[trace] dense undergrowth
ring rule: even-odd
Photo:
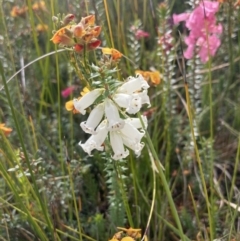
[[[240,16],[238,0],[212,1],[219,6],[215,14],[217,30],[207,37],[206,55],[201,55],[201,44],[194,43],[192,56],[186,55],[186,49],[190,46],[185,39],[200,26],[189,28],[186,20],[177,23],[172,16],[185,12],[191,13],[203,3],[205,21],[209,10],[206,1],[185,0],[181,1],[138,0],[40,1],[0,1],[0,178],[0,240],[110,240],[114,241],[149,240],[157,241],[172,240],[240,240],[239,200],[240,114],[240,70],[239,66],[240,36],[239,24]],[[111,141],[105,144],[105,152],[93,151],[90,157],[78,144],[80,140],[83,144],[90,136],[82,131],[79,123],[87,120],[85,115],[71,113],[77,110],[64,103],[78,97],[85,87],[92,89],[101,87],[100,77],[105,76],[111,95],[130,76],[137,74],[142,74],[149,84],[148,94],[152,106],[142,105],[141,114],[148,119],[147,131],[142,140],[145,144],[138,157],[131,149],[127,158],[116,160],[112,159]],[[74,46],[61,40],[59,46],[50,41],[58,29],[74,21],[79,22],[82,18],[95,15],[95,24],[101,27],[101,32],[95,34],[89,45],[84,42]],[[65,33],[68,37],[72,28],[64,28]],[[214,50],[210,49],[211,36],[215,38],[211,46]],[[142,119],[140,114],[130,116]],[[96,66],[105,66],[100,71]]]

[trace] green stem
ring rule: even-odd
[[[62,140],[61,120],[61,109],[62,108],[58,108],[58,116],[57,114],[58,122],[58,139],[60,152],[61,154],[59,158],[60,158],[61,164],[62,173],[64,174],[64,159],[62,153],[63,153]],[[57,85],[57,89],[58,97],[57,95],[58,106],[60,107],[61,105],[61,97],[60,80],[60,72],[58,59],[58,55],[55,55],[56,65],[56,71]]]
[[[21,129],[19,125],[18,119],[16,115],[15,110],[13,106],[12,100],[8,89],[7,82],[5,78],[3,66],[1,61],[0,63],[0,71],[2,78],[6,95],[8,100],[9,107],[10,107],[14,122],[15,123],[17,132],[21,145],[25,158],[30,174],[33,184],[35,192],[42,210],[45,217],[45,219],[52,235],[53,238],[54,236],[54,234],[52,224],[49,217],[46,207],[44,204],[44,202],[39,192],[38,186],[37,186],[35,177],[33,173],[32,169],[28,155],[27,150],[25,146],[25,142],[23,138],[23,133],[22,135]]]
[[[70,168],[70,166],[69,163],[67,167],[68,169],[70,183],[73,199],[74,205],[77,221],[79,233],[79,239],[80,241],[84,240],[82,238],[81,224],[79,216],[79,211],[77,206],[75,193],[74,188],[74,186],[72,178],[72,174]]]
[[[238,146],[235,162],[233,176],[231,182],[231,186],[229,196],[229,201],[231,201],[232,197],[235,184],[237,176],[238,167],[240,158],[240,134],[238,137]]]
[[[163,172],[163,167],[156,152],[154,147],[150,136],[145,127],[141,116],[139,112],[138,114],[138,118],[141,120],[143,129],[145,130],[147,142],[150,150],[153,156],[154,160],[156,160],[155,162],[158,172],[159,175],[162,182],[163,187],[166,193],[168,201],[169,201],[170,208],[171,210],[179,231],[179,235],[180,235],[182,241],[189,241],[189,239],[184,235],[182,227],[180,220],[172,195],[165,176]]]
[[[229,6],[228,11],[228,36],[228,44],[229,52],[228,50],[229,56],[229,61],[230,63],[228,83],[227,89],[232,83],[234,71],[234,68],[233,53],[232,39],[231,40],[232,36],[232,29],[233,25],[232,20],[233,13],[232,8],[232,4],[230,3],[227,5]]]
[[[213,229],[212,216],[208,194],[206,184],[203,171],[201,162],[198,148],[194,132],[194,127],[192,114],[191,110],[190,99],[187,82],[186,81],[184,85],[185,87],[185,91],[187,103],[187,107],[189,120],[192,138],[194,144],[194,148],[196,156],[196,159],[199,167],[200,175],[203,187],[203,189],[206,201],[208,213],[208,218],[210,225],[210,239],[213,240]]]
[[[134,227],[134,223],[133,222],[131,213],[128,201],[127,202],[127,197],[126,193],[124,189],[124,179],[122,177],[121,168],[119,166],[118,162],[116,163],[116,167],[118,174],[118,182],[120,189],[120,193],[121,191],[123,201],[125,208],[128,219],[128,221],[131,227]]]
[[[136,173],[134,163],[134,161],[131,155],[130,161],[131,169],[133,184],[134,190],[133,188],[134,194],[134,202],[135,200],[134,204],[136,208],[136,212],[135,210],[136,214],[137,220],[140,220],[139,212],[138,205],[139,207],[138,200],[137,191],[137,187],[136,178],[137,180]],[[135,227],[139,226],[139,223],[136,223],[137,226]]]
[[[208,68],[209,92],[209,98],[210,118],[210,127],[209,125],[210,133],[210,167],[208,171],[209,175],[210,189],[210,203],[214,203],[213,196],[213,192],[214,188],[213,179],[214,159],[213,144],[214,139],[213,116],[213,109],[212,90],[212,83],[211,64],[211,57],[210,53],[209,38],[207,33],[207,40],[208,56],[209,59],[207,64]],[[209,208],[208,210],[209,212],[209,217],[210,233],[210,237],[212,241],[214,236],[215,231],[214,224],[214,220],[213,216],[214,214],[213,210]],[[206,32],[208,32],[208,26],[206,26],[206,20],[205,22],[205,26]],[[207,191],[206,194],[204,195],[207,195]]]

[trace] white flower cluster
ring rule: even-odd
[[[119,109],[124,108],[128,114],[136,114],[141,108],[143,104],[151,105],[147,94],[148,84],[140,74],[135,77],[130,77],[119,87],[117,89],[114,94],[109,97],[105,98],[103,102],[95,106],[95,107],[91,112],[87,120],[80,124],[81,128],[87,133],[91,134],[91,137],[84,143],[78,143],[91,157],[91,152],[94,148],[102,152],[104,148],[103,144],[109,133],[110,143],[114,154],[112,157],[115,161],[126,157],[130,154],[127,148],[131,149],[139,156],[144,145],[141,140],[145,133],[143,129],[139,118],[130,118],[122,119],[119,113]],[[100,95],[105,91],[102,87],[86,93],[82,98],[73,100],[74,108],[84,115],[86,112],[86,108],[93,104]],[[145,127],[147,126],[147,120],[144,116],[142,117]]]

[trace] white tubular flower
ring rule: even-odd
[[[107,127],[107,120],[103,120],[97,128],[96,130],[96,134],[91,136],[83,145],[80,141],[79,144],[83,149],[84,151],[88,153],[89,156],[92,156],[91,153],[92,150],[95,149],[100,150],[98,151],[103,151],[104,147],[102,145],[107,136],[108,132]]]
[[[145,132],[143,131],[141,132],[136,128],[132,125],[130,123],[126,122],[124,126],[120,131],[122,135],[129,139],[130,141],[136,143],[140,142],[142,138],[145,134]]]
[[[122,140],[124,145],[130,149],[134,151],[134,152],[137,157],[140,156],[142,150],[144,146],[144,143],[137,142],[137,143],[130,140],[124,136],[122,136]]]
[[[132,95],[121,93],[116,93],[115,95],[114,93],[113,100],[120,106],[118,107],[124,108],[125,108],[125,109],[129,107],[129,103],[130,103],[132,97],[130,96]]]
[[[143,89],[148,89],[149,87],[149,86],[146,80],[140,74],[135,77],[130,76],[129,78],[128,76],[127,82],[125,82],[122,86],[118,88],[117,92],[120,93],[132,94],[133,93],[137,91],[139,91]]]
[[[126,149],[124,147],[122,138],[119,132],[117,131],[110,131],[110,143],[112,147],[114,154],[112,157],[114,160],[117,160],[125,158],[129,155],[129,151]]]
[[[142,92],[130,94],[118,93],[113,96],[113,100],[117,103],[119,107],[124,108],[125,108],[127,113],[132,114],[136,114],[141,109],[142,105],[146,103],[150,106],[147,107],[150,107],[151,106],[149,98],[147,94],[147,90],[145,90]]]
[[[148,108],[152,106],[151,105],[149,97],[147,94],[147,90],[143,90],[143,92],[140,92],[139,95],[141,98],[141,104],[143,105],[144,104],[148,104]]]
[[[128,123],[132,125],[136,128],[138,129],[142,128],[142,126],[141,122],[139,118],[127,118],[126,120],[125,118],[125,123]],[[147,117],[142,115],[141,117],[143,121],[144,126],[146,129],[148,124]]]
[[[117,103],[119,107],[124,108],[125,108],[127,113],[131,114],[135,114],[140,111],[141,108],[143,104],[148,104],[148,108],[149,107],[151,106],[149,97],[147,94],[147,90],[149,87],[148,83],[146,81],[141,75],[137,75],[137,77],[129,77],[127,82],[126,82],[121,86],[117,89],[116,93],[113,96],[113,100]]]
[[[139,110],[140,112],[141,106],[142,108],[142,103],[141,98],[137,92],[136,94],[132,94],[132,97],[129,103],[129,105],[127,109],[126,110],[127,113],[132,114],[136,114]]]
[[[107,98],[105,101],[105,114],[109,123],[108,129],[112,131],[114,131],[122,129],[124,127],[125,121],[120,118],[118,110],[115,104],[111,100]]]
[[[81,123],[80,125],[84,132],[94,135],[98,132],[95,131],[95,129],[98,125],[102,119],[103,118],[104,110],[104,106],[103,104],[99,104],[92,110],[87,120],[87,121]]]
[[[96,99],[100,96],[104,89],[102,88],[98,88],[100,89],[96,89],[85,94],[84,96],[79,99],[74,99],[73,102],[74,108],[78,111],[83,115],[85,115],[86,111],[85,109],[87,108],[94,103]]]
[[[141,109],[142,103],[140,95],[138,93],[130,95],[128,94],[120,93],[118,93],[113,96],[113,100],[122,108],[125,108],[127,113],[131,114],[135,114]]]

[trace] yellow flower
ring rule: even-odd
[[[41,10],[42,11],[46,11],[46,6],[44,1],[39,1],[37,2],[32,5],[32,9],[35,11]]]
[[[122,241],[136,241],[131,237],[125,237],[120,240]]]
[[[120,59],[122,57],[122,53],[117,50],[113,48],[102,48],[102,53],[106,55],[111,55],[112,59],[115,60]]]
[[[73,100],[71,100],[65,103],[65,107],[67,111],[71,111],[74,113],[72,114],[80,113],[79,111],[75,109],[73,102]],[[87,87],[84,87],[81,93],[80,94],[81,96],[77,99],[79,99],[90,91]]]
[[[89,92],[91,91],[86,87],[84,87],[82,91],[81,93],[80,91],[80,95],[83,96]]]
[[[2,131],[5,135],[9,135],[12,131],[12,129],[7,127],[6,128],[4,123],[0,123],[0,131]]]
[[[131,228],[131,227],[127,229],[125,228],[117,227],[117,229],[127,232],[125,233],[131,237],[137,238],[141,238],[141,229],[137,229]],[[127,239],[124,239],[124,241],[127,241]],[[131,240],[130,238],[129,241]]]
[[[44,32],[48,30],[48,26],[44,24],[38,24],[36,27],[37,32]]]
[[[73,100],[71,100],[65,103],[65,107],[67,111],[72,111],[74,115],[75,114],[80,112],[76,110],[73,103]]]
[[[108,241],[120,241],[120,240],[122,236],[123,231],[118,231],[120,232],[115,233],[111,240]]]

